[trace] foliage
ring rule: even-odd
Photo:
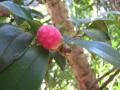
[[[45,83],[45,89],[56,90],[69,90],[70,86],[76,86],[76,84],[70,70],[69,69],[68,64],[65,68],[66,63],[65,58],[57,53],[46,50],[35,42],[35,35],[36,31],[40,25],[45,24],[51,24],[50,18],[49,18],[47,13],[43,10],[46,10],[44,5],[42,1],[38,2],[34,0],[31,0],[31,2],[26,3],[25,0],[1,0],[0,5],[9,11],[8,16],[0,16],[0,81],[1,87],[0,85],[0,90],[22,90],[20,89],[29,90],[38,90],[40,85],[42,84],[42,87]],[[99,0],[93,1],[95,0],[66,0],[66,4],[69,8],[69,13],[71,21],[75,24],[76,35],[73,37],[71,37],[64,35],[64,40],[69,44],[76,44],[94,53],[86,53],[89,57],[91,66],[97,73],[97,77],[104,73],[113,67],[119,68],[120,66],[119,52],[120,48],[119,44],[120,36],[119,25],[120,21],[118,20],[120,12],[118,11],[114,11],[111,9],[111,5],[109,1]],[[111,90],[119,90],[120,87],[119,82],[120,78],[118,74],[117,77],[105,88]],[[101,85],[104,83],[104,80],[98,83]],[[34,4],[39,7],[34,9]],[[61,69],[63,72],[60,71],[60,67]],[[53,61],[54,58],[56,62]],[[39,10],[38,8],[42,8]],[[104,79],[107,79],[109,76],[108,77]],[[73,87],[76,88],[78,87]]]

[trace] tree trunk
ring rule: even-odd
[[[84,53],[84,51],[81,47],[74,45],[65,45],[61,47],[61,48],[57,51],[66,58],[69,64],[70,65],[73,72],[77,81],[78,87],[79,85],[80,90],[98,90],[98,85],[97,83],[93,85],[93,84],[96,80],[95,73],[91,70],[87,59]],[[66,32],[74,34],[74,28],[73,24],[69,21],[68,12],[66,8],[63,0],[46,0],[45,4],[46,4],[48,12],[51,17],[51,19],[54,25],[62,25],[62,27],[61,28],[66,30]],[[67,49],[69,50],[66,50]]]
[[[7,9],[0,5],[0,16],[9,16],[9,11]]]

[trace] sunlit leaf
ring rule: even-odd
[[[106,23],[104,21],[100,20],[95,20],[97,21],[92,22],[89,26],[88,28],[92,28],[97,29],[105,33],[108,33],[108,29]]]

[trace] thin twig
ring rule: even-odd
[[[28,6],[34,2],[34,0],[32,0],[27,4],[25,5]]]
[[[91,3],[93,4],[86,6],[88,7],[86,7],[81,10],[85,10],[92,7],[94,4],[95,6],[95,3]]]
[[[97,79],[97,81],[99,81],[103,79],[105,77],[111,73],[115,70],[116,70],[116,68],[112,68],[111,70],[107,72],[102,76]]]
[[[104,83],[103,84],[99,89],[99,90],[103,90],[114,78],[120,71],[119,69],[117,70],[116,71],[113,75],[109,75],[111,76],[107,79],[109,80],[104,81],[106,82]]]
[[[104,78],[115,70],[117,69],[115,68],[113,68],[100,77],[95,81],[93,83],[91,87],[89,88],[93,88],[94,85]]]

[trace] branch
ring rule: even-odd
[[[80,90],[98,90],[98,84],[96,84],[95,83],[94,88],[90,89],[90,87],[92,83],[92,82],[96,80],[95,73],[93,72],[92,71],[88,62],[86,55],[85,56],[83,48],[80,47],[75,45],[68,45],[67,44],[63,45],[60,49],[59,47],[59,50],[57,50],[61,55],[65,57],[71,67],[72,71],[74,74],[77,81],[78,87],[79,85]],[[72,33],[74,33],[74,27],[70,20],[69,21],[68,13],[67,9],[65,5],[64,0],[46,0],[45,3],[47,7],[47,9],[51,18],[52,21],[54,25],[59,25],[61,26],[60,30],[64,30],[65,32],[70,33],[68,34],[69,36],[71,32]]]
[[[113,75],[109,75],[111,76],[107,79],[109,80],[104,81],[106,82],[104,83],[103,84],[99,89],[99,90],[103,90],[114,78],[120,71],[119,69],[117,70],[116,71]]]
[[[100,81],[101,80],[111,73],[115,70],[116,70],[116,68],[112,68],[111,70],[107,72],[102,76],[97,79],[97,81]]]
[[[116,70],[116,68],[112,68],[112,69],[105,73],[104,75],[100,77],[95,81],[93,83],[91,87],[92,89],[94,86],[94,85],[104,78],[115,70]]]

